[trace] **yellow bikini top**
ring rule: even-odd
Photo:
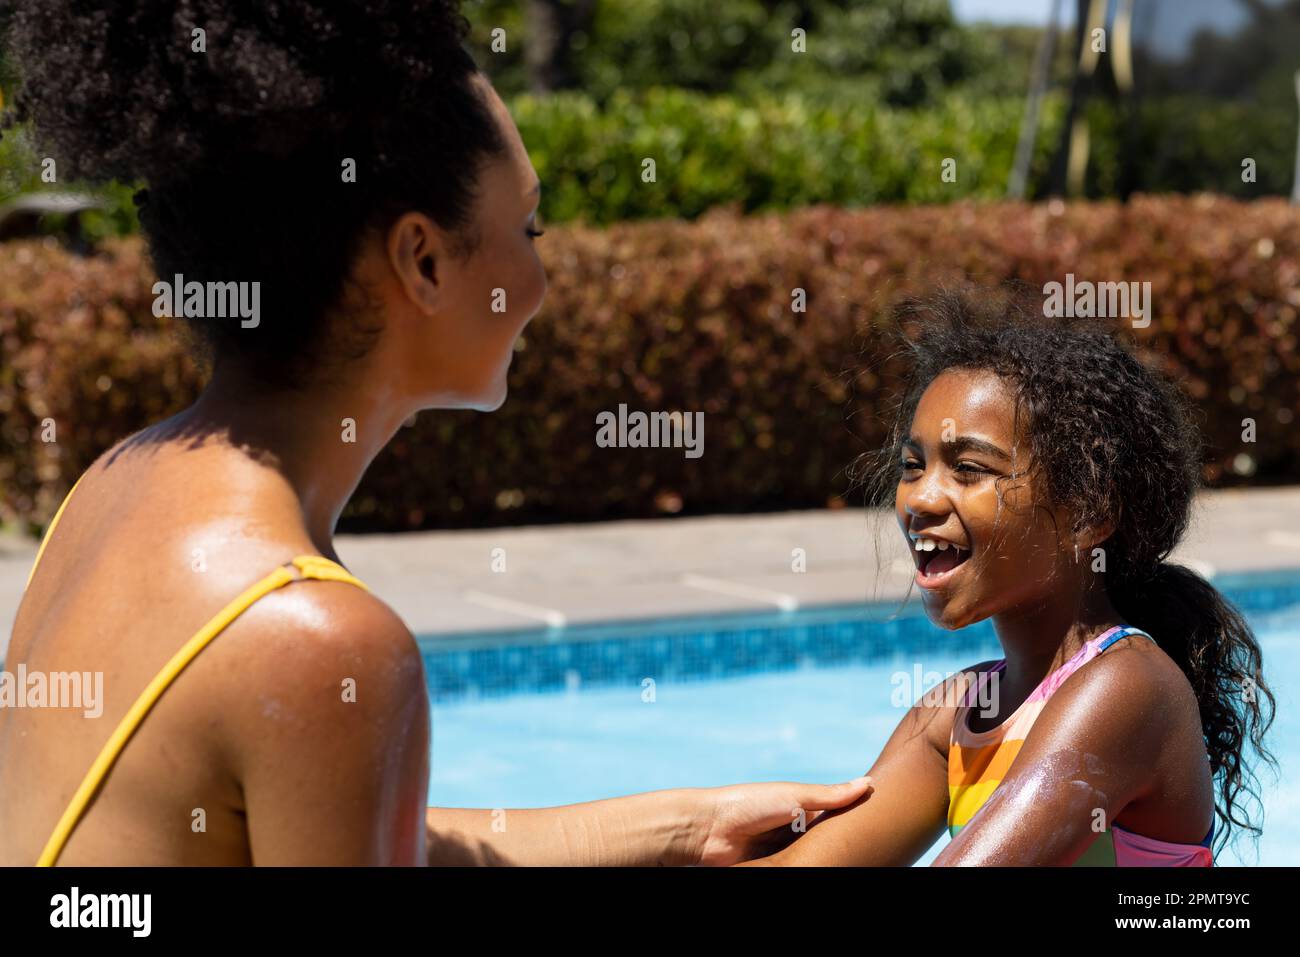
[[[166,689],[183,670],[222,630],[263,596],[289,583],[309,579],[347,582],[369,591],[368,587],[338,564],[321,555],[301,555],[278,567],[233,600],[211,619],[173,655],[134,702],[98,755],[56,826],[37,862],[37,866],[53,866],[91,801],[131,737]],[[69,500],[86,473],[82,474],[65,497],[44,535],[28,580],[29,585],[46,547]]]

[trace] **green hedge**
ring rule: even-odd
[[[763,95],[745,99],[664,88],[635,93],[617,92],[603,109],[582,93],[515,97],[510,107],[544,185],[541,209],[542,222],[586,221],[597,225],[638,218],[696,217],[714,206],[738,203],[742,211],[791,208],[816,203],[855,206],[884,202],[944,202],[964,198],[998,198],[1004,193],[1024,105],[1016,98],[970,99],[954,96],[932,109],[916,111],[873,106],[845,88],[824,97]],[[39,154],[24,134],[0,140],[0,198],[21,189],[41,189]],[[115,185],[107,192],[108,211],[87,217],[90,238],[137,229],[131,187]],[[1049,101],[1035,167],[1044,171],[1062,110],[1059,99]],[[957,160],[956,182],[943,182],[940,165],[947,156]],[[656,160],[656,183],[642,182],[645,158]]]
[[[935,108],[919,111],[889,109],[847,97],[765,96],[744,100],[666,88],[636,94],[616,93],[603,111],[586,97],[574,94],[516,98],[511,108],[544,185],[542,218],[603,223],[650,217],[696,217],[711,207],[737,203],[742,212],[791,208],[818,203],[858,206],[887,202],[941,203],[963,198],[996,199],[1004,195],[1024,105],[1015,99],[973,100],[952,96]],[[1046,170],[1051,140],[1063,113],[1059,99],[1048,104],[1035,167]],[[956,159],[956,182],[944,182],[941,163],[948,157]],[[641,174],[645,157],[655,159],[656,183],[643,182]]]
[[[552,228],[541,242],[551,289],[514,360],[510,399],[496,414],[425,412],[381,453],[344,514],[344,528],[387,530],[822,506],[845,501],[845,466],[884,437],[876,406],[899,371],[885,358],[877,325],[895,298],[967,277],[982,283],[1016,278],[1036,286],[1065,277],[1152,282],[1155,316],[1149,328],[1134,333],[1155,361],[1181,376],[1200,406],[1210,447],[1205,477],[1214,484],[1300,480],[1300,343],[1300,212],[1277,200],[1246,203],[1200,195],[1192,198],[1141,198],[1130,204],[975,204],[847,210],[825,207],[749,218],[716,212],[697,221]],[[109,242],[100,256],[80,259],[45,241],[0,245],[0,344],[7,359],[0,374],[0,508],[5,518],[44,523],[78,473],[112,442],[192,400],[199,378],[161,319],[152,317],[149,271],[135,239]],[[689,460],[679,451],[598,448],[595,416],[622,403],[634,410],[704,411],[705,455]],[[58,443],[42,443],[38,429],[47,416],[58,426]],[[1244,417],[1257,420],[1258,442],[1240,441]],[[807,313],[791,311],[791,290],[807,290]]]
[[[644,218],[696,218],[712,208],[734,204],[743,212],[791,209],[818,203],[854,207],[885,203],[941,203],[966,199],[994,200],[1003,197],[1024,109],[1020,98],[949,96],[925,110],[894,109],[872,104],[847,88],[838,86],[823,95],[712,96],[675,88],[615,93],[603,109],[582,93],[515,97],[510,106],[544,184],[541,213],[543,223],[582,221],[595,225]],[[1140,189],[1147,192],[1211,190],[1245,198],[1288,193],[1293,172],[1295,119],[1252,105],[1179,97],[1145,110],[1134,134],[1134,153],[1142,157]],[[1092,150],[1087,183],[1089,196],[1113,195],[1119,187],[1122,131],[1110,106],[1097,101],[1089,111]],[[0,138],[0,199],[19,190],[40,188],[38,154],[23,134]],[[137,223],[129,186],[113,185],[107,192],[108,208],[83,219],[89,239],[135,231]],[[1062,126],[1064,99],[1046,98],[1031,180],[1042,181]],[[1241,182],[1241,160],[1249,155],[1258,161],[1257,183]],[[655,159],[656,183],[642,182],[643,161]],[[956,159],[956,183],[941,178],[942,162]]]

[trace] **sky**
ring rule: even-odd
[[[1243,8],[1237,0],[1136,0],[1135,28],[1156,49],[1165,54],[1178,55],[1199,27],[1206,25],[1222,30],[1239,26],[1245,19]],[[955,16],[962,22],[984,21],[998,23],[1046,24],[1053,0],[950,0]],[[1076,0],[1061,0],[1061,27],[1073,25]]]
[[[951,6],[957,18],[963,21],[988,21],[1000,23],[1015,23],[1046,24],[1052,0],[951,0]],[[1072,23],[1074,3],[1070,0],[1063,0],[1064,21]]]

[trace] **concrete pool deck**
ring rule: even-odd
[[[900,598],[907,591],[913,565],[889,516],[880,527],[882,554],[878,581],[872,522],[864,511],[849,509],[478,530],[337,536],[336,546],[343,563],[397,611],[416,635],[431,636],[697,615],[770,611]],[[1205,492],[1198,501],[1189,535],[1173,557],[1205,574],[1300,568],[1300,487]],[[37,542],[0,536],[0,660],[4,653]]]

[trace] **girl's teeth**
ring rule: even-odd
[[[938,541],[931,539],[918,538],[914,540],[914,550],[918,552],[924,552],[937,550],[944,551],[951,547],[954,551],[962,552],[961,548],[945,541]]]

